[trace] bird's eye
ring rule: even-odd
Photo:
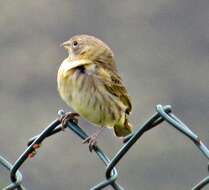
[[[73,44],[73,48],[77,48],[78,46],[78,42],[77,41],[73,41],[72,46]]]

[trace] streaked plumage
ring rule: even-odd
[[[73,37],[62,45],[68,50],[69,56],[62,63],[59,69],[57,78],[58,90],[63,100],[84,118],[98,126],[114,128],[116,136],[125,136],[131,132],[131,127],[128,121],[127,116],[130,112],[132,108],[132,105],[126,89],[122,82],[115,65],[114,56],[110,48],[102,41],[92,36],[84,35],[78,35]]]

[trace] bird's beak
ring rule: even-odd
[[[64,47],[66,50],[67,48],[70,44],[70,41],[67,41],[62,43],[61,42],[60,47]]]

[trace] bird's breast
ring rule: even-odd
[[[58,89],[61,96],[66,103],[82,116],[91,122],[100,125],[106,125],[110,126],[121,117],[120,115],[121,111],[119,106],[118,106],[113,98],[109,95],[107,93],[102,82],[97,78],[87,73],[83,67],[70,70],[68,75],[64,75],[61,70],[59,70],[57,79],[58,83]]]

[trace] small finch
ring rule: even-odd
[[[73,113],[73,117],[80,115],[90,122],[102,128],[106,127],[113,128],[116,136],[119,137],[124,137],[132,132],[131,125],[128,121],[127,115],[131,112],[132,106],[128,93],[117,70],[112,50],[102,41],[93,36],[85,35],[76,35],[61,45],[68,51],[68,56],[62,63],[58,71],[57,80],[58,90],[63,100],[79,114]],[[101,130],[87,138],[84,142],[89,144],[89,149],[91,151],[96,142],[96,138],[101,131]]]

